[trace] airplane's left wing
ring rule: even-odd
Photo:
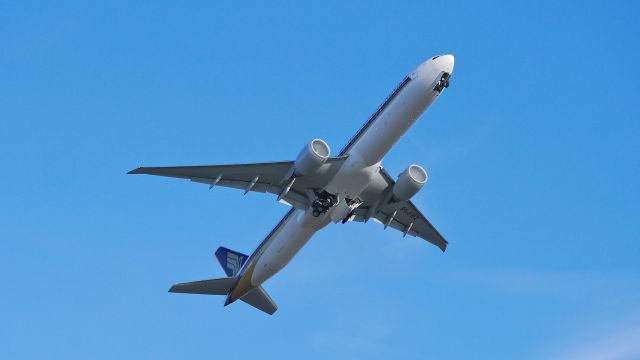
[[[244,190],[245,194],[250,191],[277,194],[278,198],[298,208],[307,209],[310,205],[309,194],[310,190],[323,188],[338,170],[346,157],[334,157],[328,159],[315,173],[304,176],[294,176],[294,161],[261,163],[220,165],[161,167],[142,167],[132,170],[128,174],[144,174],[188,179],[194,182],[206,184],[211,188],[219,186]]]
[[[383,224],[385,228],[390,227],[400,231],[405,235],[417,236],[435,245],[443,251],[445,251],[448,243],[438,231],[421,212],[410,200],[397,202],[389,201],[385,203],[386,194],[392,189],[395,182],[391,176],[383,168],[379,172],[373,180],[372,192],[363,194],[364,203],[355,210],[353,215],[352,220],[356,221],[367,222],[370,218],[374,218]]]

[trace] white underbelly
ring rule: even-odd
[[[289,262],[316,232],[329,223],[328,217],[313,217],[310,211],[296,210],[295,214],[276,232],[264,251],[260,256],[254,269],[251,279],[252,285],[258,286],[284,268]]]
[[[378,118],[352,148],[347,159],[336,175],[324,189],[330,193],[354,200],[369,184],[380,168],[380,163],[386,154],[416,121],[425,110],[436,98],[435,92],[430,91],[423,83],[417,81],[409,84]]]
[[[348,158],[338,172],[325,188],[327,192],[338,196],[342,199],[348,198],[353,199],[364,190],[379,171],[380,167],[380,163],[376,163],[368,166],[363,159],[357,153],[353,153]]]
[[[382,114],[376,120],[371,127],[353,147],[351,154],[358,154],[366,166],[371,165],[381,162],[383,158],[388,152],[416,121],[419,117],[436,98],[436,93],[425,87],[423,83],[418,81],[414,81],[407,86]]]

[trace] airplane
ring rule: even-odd
[[[381,165],[383,158],[416,121],[449,85],[454,66],[454,57],[450,55],[437,55],[422,63],[407,76],[343,148],[337,156],[330,156],[330,146],[322,139],[313,139],[304,146],[294,161],[223,165],[164,167],[142,167],[132,170],[128,174],[144,174],[188,179],[194,182],[209,185],[209,189],[218,186],[233,188],[248,192],[270,193],[277,196],[277,201],[290,205],[290,209],[258,246],[250,256],[224,247],[217,248],[215,255],[227,277],[175,284],[170,288],[169,292],[226,296],[224,306],[240,300],[270,315],[276,312],[277,306],[261,285],[283,269],[317,231],[332,223],[355,221],[364,222],[373,219],[388,227],[401,231],[404,238],[408,235],[421,238],[435,245],[444,252],[448,243],[444,238],[410,200],[424,185],[428,177],[426,171],[417,164],[409,165],[395,180]]]

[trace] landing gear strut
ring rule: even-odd
[[[313,209],[312,213],[314,217],[318,217],[322,214],[326,212],[333,206],[337,203],[337,197],[323,190],[322,192],[316,192],[317,198],[313,201],[312,205],[312,209]]]

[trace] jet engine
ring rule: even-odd
[[[313,173],[319,169],[326,161],[330,155],[330,149],[327,143],[320,139],[315,139],[306,144],[305,146],[301,151],[295,161],[295,173],[298,175],[308,175]]]
[[[411,165],[400,174],[392,190],[393,194],[393,199],[396,201],[404,201],[408,200],[416,194],[425,184],[428,178],[426,171],[421,166],[413,164]]]

